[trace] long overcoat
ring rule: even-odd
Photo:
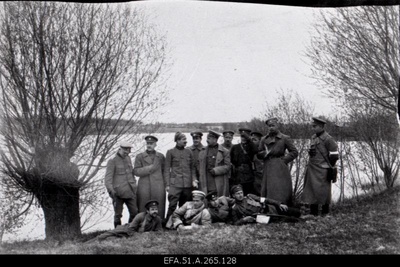
[[[305,177],[304,182],[304,186],[302,196],[302,202],[310,204],[331,204],[331,181],[329,181],[327,175],[329,166],[326,160],[329,160],[329,152],[336,152],[338,148],[337,144],[332,137],[326,131],[318,137],[314,134],[311,138],[311,147],[316,149],[316,155],[310,158],[308,163]]]
[[[292,205],[292,182],[290,172],[287,164],[292,161],[298,156],[298,152],[293,143],[290,137],[279,132],[276,136],[266,135],[260,140],[258,157],[264,159],[264,166],[262,183],[261,188],[261,196],[278,201],[289,206]],[[288,153],[285,153],[287,149]]]
[[[137,200],[139,212],[143,212],[146,211],[145,204],[150,200],[157,200],[159,204],[159,215],[162,219],[165,217],[166,195],[165,186],[166,188],[166,182],[164,178],[163,174],[165,163],[165,156],[157,151],[154,158],[154,162],[147,152],[144,152],[137,155],[135,159],[134,168],[134,174],[139,177],[138,185],[137,190]]]
[[[218,150],[216,158],[216,163],[214,168],[215,174],[214,178],[216,183],[217,193],[218,197],[223,196],[229,196],[229,176],[231,167],[230,156],[230,152],[222,146],[218,144]],[[199,156],[199,169],[200,173],[199,184],[199,189],[207,194],[208,193],[207,180],[207,161],[208,145],[204,150],[200,151]]]

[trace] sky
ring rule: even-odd
[[[315,105],[315,115],[322,115],[331,113],[334,105],[317,87],[314,79],[310,78],[310,66],[304,54],[306,46],[310,44],[311,25],[315,16],[321,9],[299,7],[228,2],[188,1],[140,1],[131,3],[132,6],[140,8],[151,18],[150,22],[154,24],[160,33],[165,34],[169,51],[168,56],[173,64],[167,84],[170,101],[168,105],[157,112],[157,121],[164,122],[186,123],[191,122],[232,122],[249,121],[255,117],[261,117],[267,105],[273,105],[280,90],[290,90],[299,93],[305,99]]]

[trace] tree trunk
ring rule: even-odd
[[[46,240],[60,240],[73,239],[81,235],[79,205],[79,187],[68,185],[62,185],[47,181],[42,184],[41,192],[38,198],[44,213],[45,223],[45,228]]]

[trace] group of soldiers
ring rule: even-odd
[[[174,229],[183,230],[210,225],[218,222],[239,225],[247,223],[263,222],[263,218],[299,218],[302,214],[299,208],[294,207],[292,196],[292,181],[288,164],[298,156],[298,152],[291,138],[280,132],[278,118],[266,119],[269,132],[265,135],[246,128],[239,128],[240,144],[231,144],[235,132],[228,130],[222,132],[223,144],[217,143],[222,134],[210,130],[206,138],[207,146],[202,145],[203,132],[197,131],[190,133],[193,142],[193,146],[187,147],[187,136],[179,131],[174,136],[175,146],[167,151],[165,156],[156,150],[158,138],[152,135],[145,136],[146,150],[136,156],[133,167],[129,154],[133,145],[122,142],[116,156],[108,161],[105,178],[105,184],[114,206],[114,230],[111,235],[129,235],[134,232],[153,231],[165,229]],[[310,214],[315,216],[328,214],[331,200],[331,180],[329,176],[331,168],[335,165],[338,158],[337,144],[325,130],[326,121],[320,118],[313,117],[311,124],[314,133],[312,137],[302,197],[302,202],[310,206]],[[130,215],[127,224],[122,225],[121,220],[124,203],[127,207]],[[135,176],[139,177],[137,184]],[[165,203],[168,198],[168,207]]]

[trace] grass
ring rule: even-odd
[[[93,255],[104,254],[132,254],[193,255],[214,254],[231,255],[266,254],[270,255],[281,254],[322,254],[326,255],[371,254],[400,254],[400,209],[399,204],[400,186],[378,194],[362,197],[357,200],[348,200],[341,204],[333,205],[330,215],[325,217],[312,217],[303,222],[295,223],[274,223],[266,225],[255,224],[243,226],[235,226],[214,224],[211,229],[200,229],[196,232],[182,234],[175,231],[167,231],[159,233],[152,232],[137,234],[130,238],[113,238],[100,242],[84,243],[103,232],[95,232],[83,235],[81,239],[76,241],[54,242],[42,240],[8,243],[4,243],[0,249],[0,254],[89,254]]]

